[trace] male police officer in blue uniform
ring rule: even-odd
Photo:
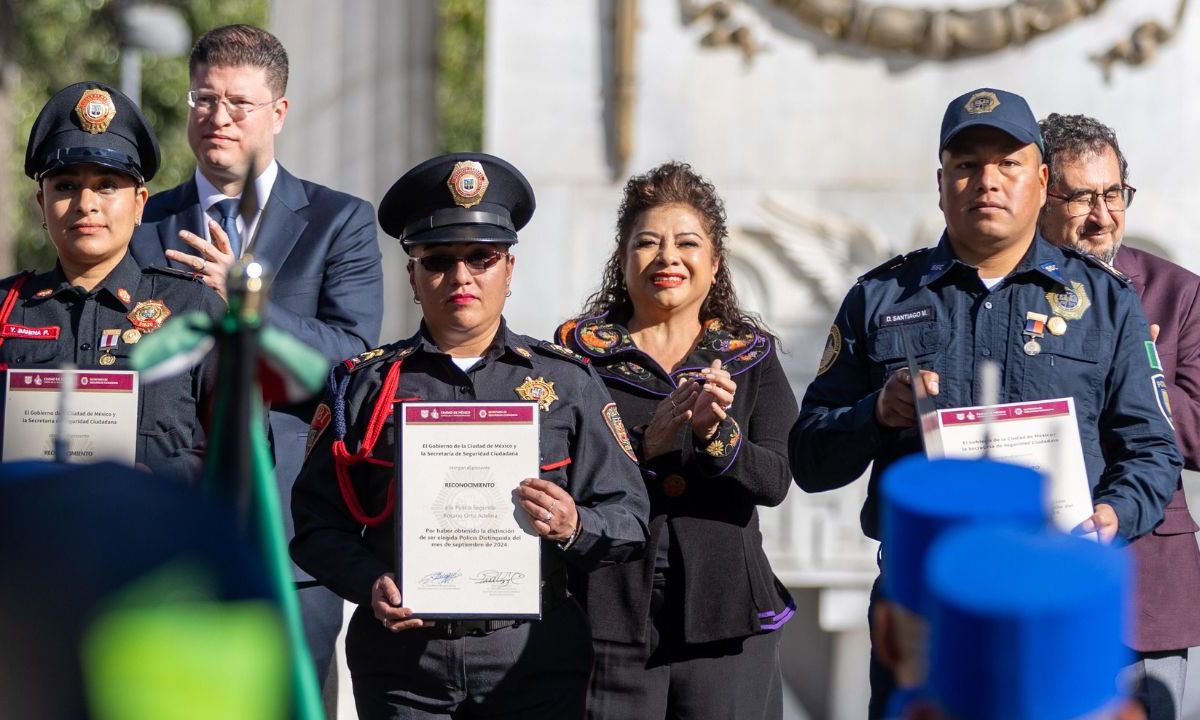
[[[978,366],[985,361],[997,362],[1000,372],[999,402],[1074,397],[1095,514],[1080,526],[1105,540],[1137,538],[1158,524],[1177,481],[1182,462],[1148,355],[1149,330],[1137,299],[1123,278],[1089,256],[1049,244],[1036,233],[1039,211],[1045,201],[1048,177],[1037,123],[1023,97],[986,87],[952,100],[942,122],[938,182],[946,229],[939,244],[892,260],[861,277],[845,299],[833,325],[815,380],[809,386],[789,442],[791,465],[799,486],[812,493],[852,483],[874,462],[861,522],[866,536],[879,538],[876,504],[878,478],[892,461],[922,449],[915,423],[910,376],[906,367],[903,334],[921,368],[919,379],[941,408],[981,404]],[[888,681],[881,668],[873,667],[872,717],[879,717]]]

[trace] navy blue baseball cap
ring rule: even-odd
[[[1089,717],[1122,698],[1117,677],[1133,653],[1122,642],[1130,623],[1131,567],[1130,551],[1051,531],[1033,531],[1007,526],[960,527],[947,533],[932,547],[925,575],[930,599],[928,620],[930,625],[929,678],[926,689],[941,710],[952,717],[976,720],[1054,720]]]
[[[432,158],[417,165],[397,180],[387,192],[379,205],[378,220],[384,231],[400,240],[406,251],[417,245],[470,242],[511,245],[517,243],[517,232],[527,224],[535,209],[534,193],[528,181],[519,170],[501,158],[481,153],[455,153]]]
[[[153,178],[160,164],[159,144],[154,132],[136,104],[119,90],[95,81],[87,81],[73,84],[59,91],[46,103],[32,126],[26,152],[24,170],[28,177],[40,181],[44,175],[73,164],[95,164],[118,170],[143,183]]]
[[[1028,467],[989,460],[942,459],[930,460],[921,455],[913,455],[889,466],[882,479],[881,529],[884,596],[922,617],[926,611],[924,572],[930,547],[945,532],[959,526],[982,523],[1010,524],[1035,529],[1046,527],[1047,519],[1044,497],[1044,479],[1039,472]]]
[[[954,137],[967,128],[977,126],[988,126],[1001,130],[1022,143],[1037,145],[1044,155],[1044,146],[1038,122],[1025,99],[1018,95],[1002,90],[990,88],[981,88],[961,95],[948,105],[942,121],[939,148],[939,156]]]

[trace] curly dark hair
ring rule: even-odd
[[[1061,162],[1080,158],[1085,155],[1102,153],[1106,147],[1112,149],[1118,161],[1122,183],[1128,179],[1128,164],[1120,148],[1115,132],[1109,127],[1092,118],[1082,115],[1064,115],[1053,113],[1039,122],[1045,148],[1044,160],[1050,168],[1050,184],[1061,186],[1062,178]]]
[[[719,264],[712,286],[700,310],[700,322],[717,319],[727,331],[737,334],[766,331],[759,319],[741,310],[730,275],[725,242],[728,236],[724,204],[713,185],[685,163],[672,161],[658,166],[643,174],[631,177],[625,186],[617,220],[616,244],[604,270],[600,287],[585,303],[583,317],[592,317],[607,313],[612,320],[625,323],[633,315],[633,305],[624,282],[623,259],[634,226],[640,216],[650,209],[673,204],[686,205],[697,212],[712,243],[714,255]]]

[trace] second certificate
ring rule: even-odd
[[[421,618],[536,618],[540,616],[540,540],[523,509],[517,504],[513,491],[523,479],[539,476],[539,417],[536,403],[407,403],[396,406],[396,426],[399,430],[397,473],[397,540],[398,576],[404,604]]]

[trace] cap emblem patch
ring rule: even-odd
[[[80,122],[82,129],[92,134],[102,133],[106,131],[116,114],[116,109],[110,94],[102,89],[94,88],[85,90],[75,108],[75,112]]]
[[[983,91],[974,94],[968,100],[965,106],[966,112],[970,114],[985,114],[994,111],[1000,104],[1000,100],[994,92],[988,91]]]
[[[470,208],[481,202],[488,187],[489,182],[482,165],[476,161],[461,161],[455,164],[447,183],[455,203],[463,208]]]

